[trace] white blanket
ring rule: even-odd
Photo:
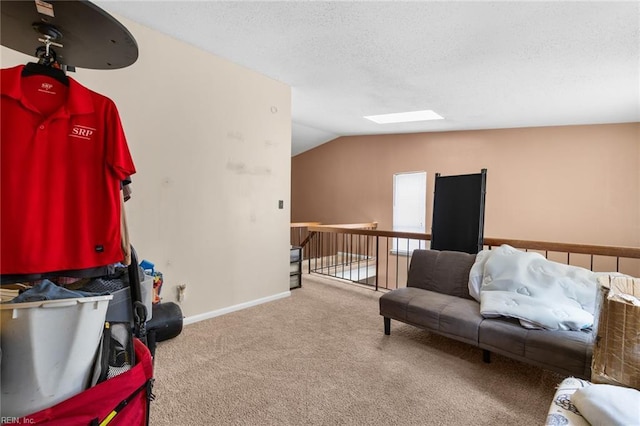
[[[470,273],[469,289],[471,295],[481,303],[481,314],[485,317],[507,316],[519,319],[522,325],[529,328],[541,328],[553,330],[579,330],[593,326],[597,289],[597,275],[587,269],[546,260],[540,253],[524,252],[507,245],[491,250],[484,250],[478,255]]]

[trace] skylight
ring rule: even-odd
[[[443,117],[431,110],[422,110],[420,111],[416,111],[369,116],[365,116],[363,117],[379,124],[399,123],[445,119]]]

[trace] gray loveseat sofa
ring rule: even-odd
[[[477,256],[466,253],[430,250],[415,250],[412,255],[406,288],[395,289],[381,296],[379,301],[380,313],[384,318],[385,334],[390,335],[391,318],[463,342],[482,348],[484,361],[489,363],[491,351],[499,354],[565,375],[590,379],[592,354],[595,332],[535,330],[522,327],[517,320],[508,318],[484,318],[480,313],[480,304],[469,295],[468,284],[470,270]]]

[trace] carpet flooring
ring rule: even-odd
[[[392,320],[391,336],[384,336],[382,319],[378,310],[378,299],[382,293],[356,285],[305,274],[302,288],[293,290],[290,297],[186,326],[180,336],[158,344],[155,362],[155,400],[151,405],[151,425],[544,425],[549,405],[562,376],[493,354],[491,364],[483,363],[481,350]]]

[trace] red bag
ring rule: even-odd
[[[3,419],[8,422],[2,424],[20,424],[56,426],[89,426],[93,425],[126,426],[146,426],[148,417],[149,403],[152,397],[151,391],[153,372],[152,359],[149,349],[138,339],[134,339],[134,345],[137,364],[128,371],[95,386],[54,406],[24,417]]]

